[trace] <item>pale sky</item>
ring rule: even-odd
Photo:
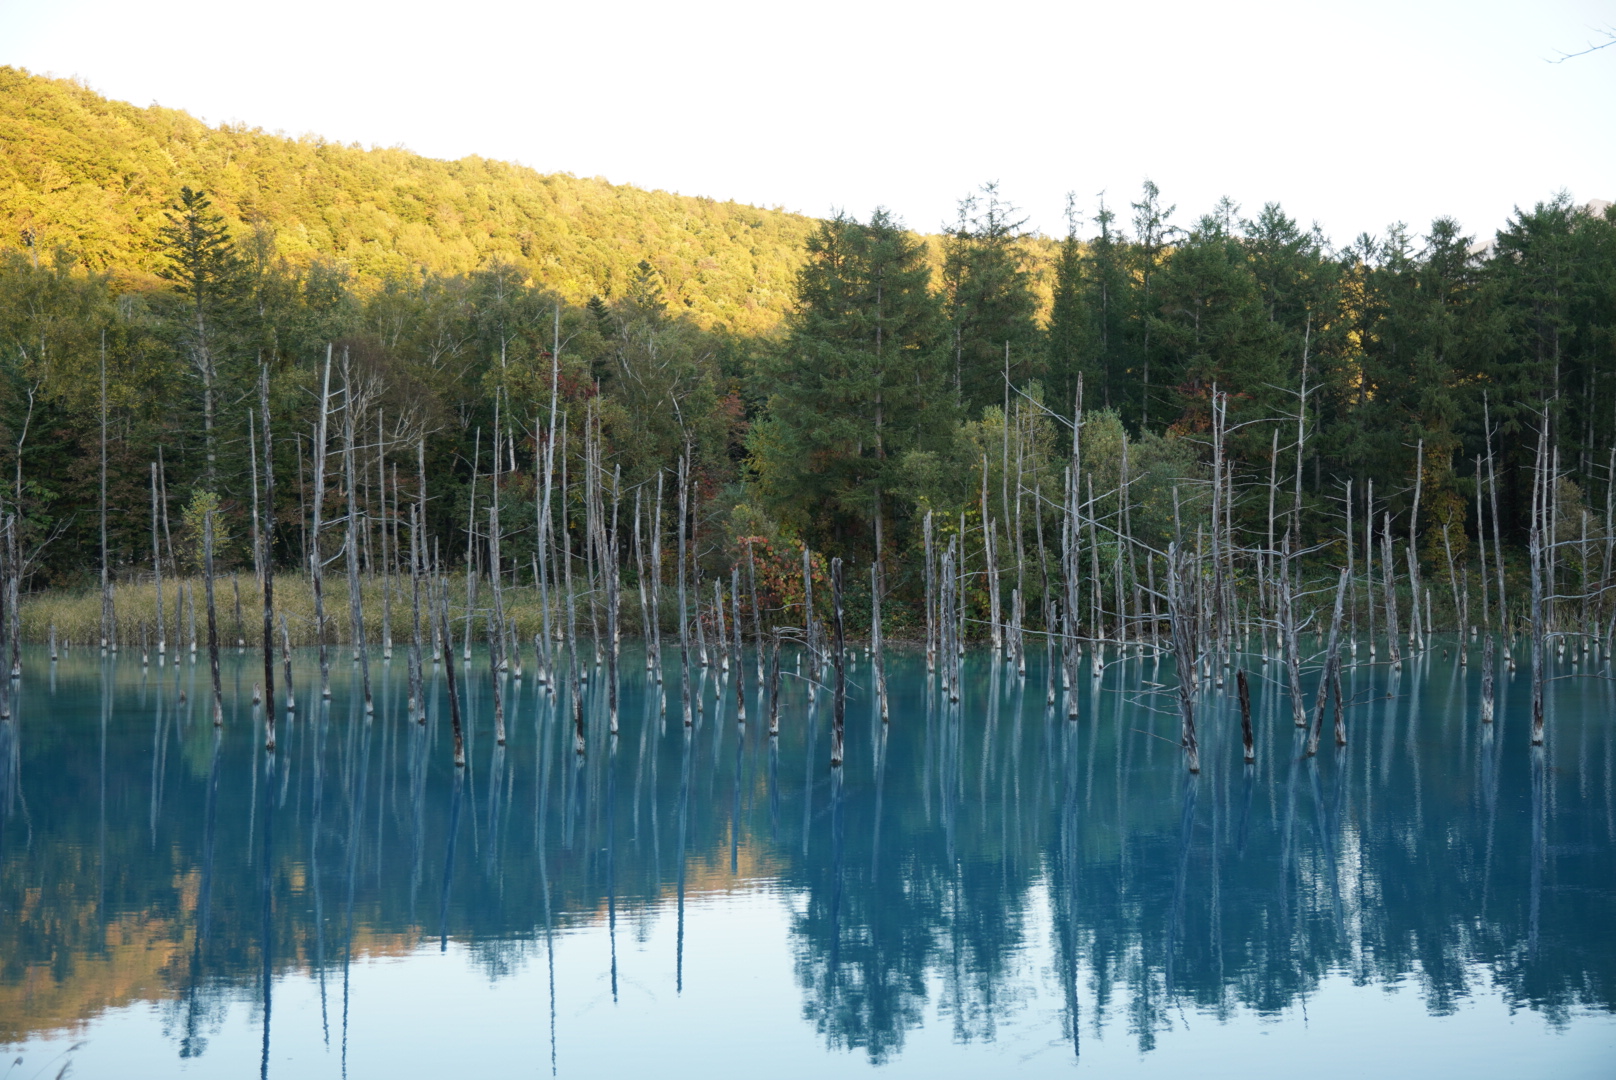
[[[1463,0],[1336,2],[981,3],[838,0],[799,6],[700,0],[600,4],[474,0],[439,4],[288,0],[273,4],[182,4],[166,0],[0,0],[0,62],[81,80],[110,98],[182,108],[213,123],[228,121],[451,158],[475,154],[576,174],[823,215],[841,207],[861,217],[886,204],[916,230],[935,231],[953,218],[959,196],[992,179],[1037,229],[1058,235],[1067,191],[1091,215],[1100,192],[1125,215],[1145,176],[1155,180],[1185,226],[1227,194],[1250,215],[1271,199],[1341,243],[1400,219],[1421,233],[1434,215],[1453,214],[1468,233],[1489,235],[1512,211],[1566,188],[1576,200],[1616,199],[1616,47],[1556,65],[1545,60],[1583,47],[1616,23],[1616,2]]]

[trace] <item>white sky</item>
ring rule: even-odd
[[[1556,65],[1544,61],[1595,40],[1616,21],[1616,1],[1370,0],[1361,3],[1233,2],[906,3],[836,0],[801,6],[716,1],[358,3],[342,0],[185,4],[164,0],[0,0],[0,62],[79,79],[112,98],[181,108],[205,118],[372,145],[400,145],[437,158],[478,154],[558,171],[819,214],[889,205],[913,228],[932,232],[951,219],[959,197],[989,178],[1045,232],[1060,233],[1066,191],[1090,214],[1101,191],[1122,211],[1150,176],[1186,225],[1226,193],[1250,213],[1274,198],[1305,224],[1317,220],[1338,244],[1402,219],[1421,232],[1434,214],[1454,214],[1469,233],[1490,233],[1512,210],[1567,188],[1575,199],[1616,198],[1616,47]]]

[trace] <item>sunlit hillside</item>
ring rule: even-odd
[[[363,278],[418,271],[465,272],[499,256],[517,262],[538,284],[553,287],[575,303],[625,288],[642,258],[657,267],[670,299],[705,327],[722,323],[741,331],[769,330],[785,308],[813,219],[801,215],[557,174],[475,157],[442,162],[396,148],[372,149],[230,125],[212,127],[179,110],[111,101],[78,83],[0,67],[0,243],[66,247],[93,267],[139,274],[156,266],[153,244],[166,207],[182,184],[205,188],[243,235],[256,225],[272,229],[279,252],[295,259],[338,259]]]

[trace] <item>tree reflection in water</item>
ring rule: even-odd
[[[556,982],[556,936],[597,924],[609,938],[607,992],[664,979],[676,994],[693,976],[688,907],[720,893],[767,889],[786,907],[802,1017],[828,1046],[892,1061],[919,1027],[943,1024],[959,1042],[991,1041],[1042,991],[1059,1004],[1059,1034],[1075,1057],[1092,1037],[1125,1032],[1144,1051],[1186,1015],[1281,1014],[1339,973],[1362,985],[1416,984],[1429,1013],[1443,1016],[1484,991],[1563,1026],[1580,1010],[1616,1011],[1614,734],[1604,685],[1555,682],[1550,746],[1528,751],[1525,718],[1502,680],[1497,723],[1476,724],[1468,671],[1425,654],[1398,676],[1354,667],[1347,746],[1305,759],[1279,688],[1251,669],[1258,761],[1244,766],[1232,693],[1202,701],[1202,775],[1185,778],[1174,747],[1176,718],[1156,710],[1146,684],[1171,682],[1151,659],[1129,659],[1078,685],[1080,719],[1045,704],[1041,651],[1030,651],[1027,681],[972,657],[959,705],[940,700],[917,656],[889,657],[890,724],[872,707],[860,671],[852,672],[845,766],[827,767],[827,732],[801,681],[786,679],[779,739],[768,738],[753,683],[747,726],[736,723],[732,686],[716,675],[694,729],[673,723],[646,689],[644,664],[625,659],[620,735],[592,696],[586,754],[573,754],[570,706],[531,683],[507,682],[508,747],[491,739],[486,666],[466,668],[467,767],[454,768],[436,682],[425,725],[402,714],[402,672],[384,670],[374,719],[337,670],[331,699],[282,722],[280,749],[266,754],[244,698],[216,731],[194,693],[177,701],[180,674],[77,652],[22,686],[16,715],[0,735],[0,1040],[12,1044],[138,1000],[157,1000],[180,1057],[204,1055],[231,1002],[254,1001],[268,1072],[277,980],[302,971],[319,985],[323,1024],[347,1029],[355,961],[460,943],[494,981],[531,963],[547,971],[552,1069],[557,1003],[580,991]],[[620,937],[643,941],[665,912],[675,940],[659,971],[625,970]],[[340,1017],[325,1014],[334,950],[341,953]]]

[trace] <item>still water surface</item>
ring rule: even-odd
[[[733,685],[710,673],[695,727],[680,722],[676,674],[663,717],[638,652],[626,648],[620,734],[608,735],[603,693],[588,694],[588,753],[573,753],[570,709],[528,680],[505,679],[508,744],[496,746],[486,657],[459,669],[468,722],[468,767],[455,770],[441,670],[424,726],[406,718],[403,657],[376,665],[376,715],[367,721],[346,656],[321,703],[312,653],[297,658],[297,708],[269,755],[250,696],[261,662],[230,650],[224,658],[226,726],[208,723],[206,662],[150,667],[77,649],[55,664],[31,651],[13,721],[0,725],[0,1033],[10,1077],[80,1077],[606,1075],[930,1076],[1041,1075],[1413,1076],[1616,1076],[1616,694],[1607,680],[1551,682],[1548,747],[1528,748],[1528,673],[1502,674],[1498,723],[1478,724],[1479,647],[1466,670],[1436,649],[1395,677],[1364,662],[1349,674],[1349,745],[1304,760],[1283,692],[1251,658],[1258,764],[1243,767],[1232,693],[1202,699],[1200,778],[1183,771],[1166,662],[1130,658],[1078,687],[1080,719],[1047,709],[1038,656],[1023,679],[976,656],[959,707],[941,703],[915,655],[890,660],[891,723],[873,715],[863,661],[850,672],[846,766],[829,769],[830,701],[788,678],[780,738],[767,737],[752,671],[747,672],[748,725],[736,724]]]

